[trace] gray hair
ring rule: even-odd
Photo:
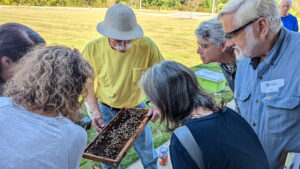
[[[274,34],[278,32],[281,28],[282,24],[279,11],[277,4],[274,0],[230,0],[224,7],[221,11],[218,17],[220,19],[224,14],[231,13],[236,11],[235,18],[233,18],[235,26],[240,26],[247,23],[256,18],[265,17],[267,20],[270,26],[270,32],[274,33]]]
[[[280,0],[280,4],[285,1],[289,3],[291,6],[293,2],[293,0]]]
[[[183,122],[187,119],[193,109],[200,107],[206,108],[215,112],[219,112],[223,111],[223,107],[218,107],[212,98],[205,93],[199,86],[195,73],[188,68],[181,64],[173,61],[163,61],[158,64],[147,70],[140,80],[140,85],[146,94],[153,103],[160,110],[162,118],[161,117],[161,122],[166,121],[167,125],[166,127],[167,131],[172,131],[180,125]]]
[[[223,43],[227,40],[226,39],[224,36],[225,34],[221,22],[216,19],[218,18],[213,18],[209,20],[202,22],[195,31],[195,35],[196,35],[198,39],[204,39],[209,41],[218,47]]]

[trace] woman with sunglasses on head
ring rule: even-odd
[[[256,135],[248,123],[234,111],[229,108],[217,105],[212,98],[205,93],[199,86],[195,74],[189,69],[181,64],[171,61],[164,61],[147,70],[139,83],[151,101],[152,107],[148,114],[157,113],[161,113],[161,122],[166,121],[166,127],[168,131],[173,131],[182,124],[184,126],[178,129],[172,134],[170,146],[170,153],[172,165],[174,169],[181,169],[185,168],[192,169],[204,168],[209,169],[267,169],[269,168],[266,156],[262,147]],[[190,135],[185,134],[190,133]]]

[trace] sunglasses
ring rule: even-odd
[[[245,28],[249,25],[253,23],[260,18],[257,18],[240,27],[230,32],[225,34],[225,38],[227,39],[231,39],[239,32]]]
[[[203,49],[208,48],[208,44],[198,44],[198,48]]]
[[[121,40],[111,39],[113,42],[114,43],[118,46],[120,46],[124,44],[128,45],[129,44],[134,40]]]

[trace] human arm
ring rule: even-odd
[[[87,102],[90,109],[93,114],[92,115],[92,124],[95,129],[96,129],[99,133],[104,126],[104,124],[102,119],[102,115],[99,107],[98,102],[94,88],[94,83],[89,83],[88,88],[87,86],[88,92],[88,94],[86,98],[86,102]],[[93,56],[94,56],[92,51],[91,44],[88,44],[84,49],[82,53],[82,54],[88,61],[92,66],[94,71],[95,75],[97,75],[97,71],[94,58]]]
[[[95,129],[99,132],[100,132],[105,125],[104,125],[101,112],[99,107],[96,95],[94,89],[93,85],[90,85],[88,89],[88,94],[86,98],[86,100],[93,114],[92,117],[92,124]]]
[[[74,127],[68,132],[69,136],[67,136],[67,140],[70,140],[70,142],[65,146],[69,147],[68,151],[67,151],[63,153],[68,153],[68,169],[75,169],[79,168],[82,157],[83,154],[87,143],[87,135],[84,129],[79,126],[75,125],[75,127]],[[72,135],[69,134],[73,133],[72,134]]]

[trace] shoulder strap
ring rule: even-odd
[[[204,165],[202,152],[195,140],[189,129],[185,126],[182,126],[174,131],[174,135],[175,134],[182,145],[184,147],[195,162],[197,165],[199,169],[205,169]]]

